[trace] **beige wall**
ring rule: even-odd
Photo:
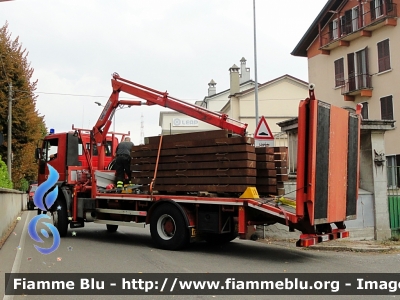
[[[283,79],[260,88],[258,94],[258,103],[259,117],[264,116],[270,128],[273,133],[281,131],[279,126],[275,123],[298,116],[298,107],[300,100],[303,100],[308,97],[308,85],[300,83],[288,78]],[[256,128],[255,123],[255,100],[254,91],[251,92],[240,97],[240,115],[239,120],[248,123],[248,131],[250,135],[253,135]]]
[[[176,134],[183,133],[203,131],[212,130],[217,130],[218,128],[203,122],[199,121],[193,126],[181,126],[183,124],[177,125],[176,121],[174,124],[174,119],[187,120],[185,121],[191,120],[195,121],[195,119],[183,114],[177,112],[171,111],[166,112],[160,112],[159,124],[162,129],[162,135]],[[211,111],[221,111],[224,106],[226,105],[229,100],[229,89],[213,96],[208,97],[207,105],[207,109]],[[240,91],[248,89],[254,86],[251,81],[247,83],[240,86]]]
[[[210,130],[215,130],[219,128],[208,124],[201,121],[196,120],[196,119],[177,112],[160,112],[160,125],[162,129],[162,135],[166,135],[183,133],[203,131]]]
[[[315,92],[318,99],[331,103],[338,106],[344,106],[355,107],[357,103],[368,102],[369,110],[369,119],[376,120],[381,119],[380,98],[386,96],[393,95],[394,120],[400,119],[400,61],[399,57],[400,49],[400,25],[396,26],[385,26],[373,31],[371,37],[361,37],[351,41],[349,47],[338,47],[331,50],[329,55],[324,55],[320,54],[309,59],[309,82],[316,85]],[[347,53],[356,52],[366,47],[368,45],[369,67],[369,74],[373,74],[372,79],[372,97],[366,97],[356,96],[354,101],[345,101],[340,88],[335,89],[334,74],[334,61],[342,57],[344,58],[345,76],[345,80],[348,80],[347,71]],[[378,74],[378,62],[377,43],[388,38],[389,38],[391,61],[391,66],[392,70]],[[396,154],[400,154],[400,139],[397,138],[399,134],[398,130],[385,132],[385,141],[386,155]]]
[[[298,116],[298,106],[300,101],[308,97],[308,85],[301,81],[297,81],[290,77],[285,76],[275,81],[273,80],[263,85],[259,85],[258,100],[259,98],[259,117],[264,116],[273,134],[281,132],[280,128],[276,123]],[[229,92],[217,97],[214,106],[211,105],[215,99],[210,101],[210,107],[219,107],[224,95],[226,98],[225,102],[226,106],[219,108],[231,118],[248,124],[247,132],[249,136],[253,136],[256,128],[255,123],[255,100],[254,89],[247,92],[239,93],[237,97],[232,97],[229,103]],[[176,112],[160,112],[160,125],[162,129],[162,134],[165,135],[219,129],[216,127],[205,123]],[[173,119],[190,120],[196,121],[194,126],[176,126]]]

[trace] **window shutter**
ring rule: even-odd
[[[329,38],[331,42],[333,39],[333,22],[330,22],[329,25]]]
[[[371,0],[373,1],[370,1],[370,6],[371,20],[375,20],[376,19],[375,8],[375,0]]]
[[[361,115],[363,119],[367,119],[369,118],[368,113],[368,102],[363,102],[362,104],[363,106],[361,111]]]
[[[348,34],[352,32],[352,10],[350,9],[345,12],[345,18],[344,16],[345,24],[345,30],[342,32],[346,32],[344,33]]]
[[[356,87],[355,82],[355,70],[354,57],[354,53],[348,53],[347,57],[348,69],[348,91],[354,91]]]
[[[381,119],[384,120],[393,120],[393,107],[392,96],[388,96],[380,99],[381,103]]]
[[[390,63],[390,56],[389,43],[389,39],[387,39],[383,41],[378,43],[378,66],[379,70],[377,71],[381,72],[387,70],[391,68]]]
[[[386,3],[386,8],[387,12],[389,12],[393,11],[393,1],[391,0],[387,0],[385,1]]]

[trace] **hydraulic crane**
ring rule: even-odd
[[[158,91],[120,77],[118,73],[114,73],[111,81],[113,90],[111,95],[93,129],[93,137],[98,149],[99,157],[98,169],[104,169],[104,146],[106,143],[106,137],[112,122],[113,117],[116,109],[121,105],[137,106],[144,105],[158,105],[169,108],[207,123],[232,132],[233,133],[242,136],[246,135],[247,124],[229,118],[228,115],[211,111],[203,107],[180,100],[169,96],[167,92]],[[142,99],[147,102],[135,100],[119,100],[119,95],[121,91]]]

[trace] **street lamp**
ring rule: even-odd
[[[115,133],[116,117],[116,111],[119,110],[126,108],[130,108],[131,107],[130,105],[126,107],[119,107],[115,110],[113,118],[113,132]],[[103,105],[99,102],[93,102],[99,106],[104,107],[104,105]]]
[[[256,121],[255,123],[257,128],[259,120],[258,101],[258,87],[257,68],[257,56],[256,37],[256,7],[255,0],[253,0],[253,16],[254,26],[253,24],[254,30],[254,59],[255,79],[255,115]]]

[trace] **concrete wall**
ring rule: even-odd
[[[0,188],[0,241],[2,239],[13,222],[14,222],[21,211],[26,209],[27,203],[27,194],[19,191],[7,189]]]
[[[359,189],[359,196],[357,200],[357,213],[356,211],[357,218],[354,220],[350,220],[345,222],[346,228],[349,230],[351,239],[374,239],[374,230],[375,226],[374,211],[374,199],[373,194],[366,191]]]
[[[266,83],[259,86],[258,95],[258,103],[259,117],[264,116],[272,132],[279,132],[281,129],[276,123],[298,116],[298,109],[300,101],[308,97],[308,85],[295,80],[287,76],[278,80]],[[256,129],[255,120],[255,99],[254,90],[239,96],[240,98],[239,120],[249,124],[247,131],[253,135]]]
[[[359,189],[359,193],[357,203],[356,219],[345,221],[346,228],[349,230],[351,239],[374,239],[375,220],[374,207],[374,197],[372,193],[362,189]],[[277,237],[280,235],[285,238],[289,239],[293,239],[299,236],[300,232],[290,233],[285,226],[279,224],[266,227],[266,235],[272,237]],[[296,199],[296,181],[289,181],[284,183],[285,189],[288,198]],[[257,233],[261,236],[261,230]]]

